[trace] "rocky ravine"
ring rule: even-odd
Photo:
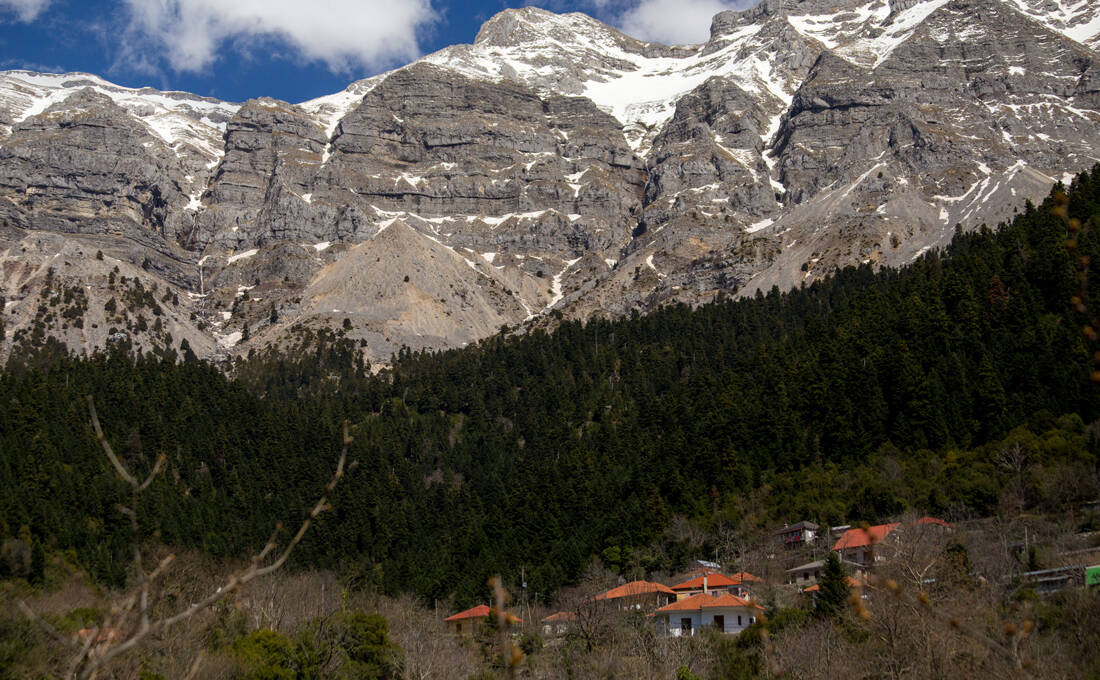
[[[581,14],[558,15],[532,8],[504,11],[485,24],[473,45],[454,46],[330,96],[296,105],[269,99],[230,104],[186,94],[122,88],[87,74],[0,73],[0,261],[3,273],[2,357],[54,338],[83,353],[121,341],[142,349],[220,357],[283,341],[303,328],[334,328],[358,341],[373,363],[383,363],[399,348],[459,346],[560,310],[566,316],[617,315],[676,301],[699,303],[718,295],[796,286],[851,263],[901,264],[947,242],[955,227],[997,223],[1064,175],[1100,161],[1100,0],[1033,2],[1029,0],[767,0],[754,9],[716,15],[707,44],[677,48],[641,42]]]

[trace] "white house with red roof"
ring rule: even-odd
[[[739,633],[755,622],[758,614],[763,608],[749,601],[726,592],[709,592],[694,595],[667,605],[656,610],[653,615],[657,625],[658,633],[670,637],[690,637],[707,627],[712,627],[725,634],[734,634]]]
[[[901,535],[906,532],[929,530],[938,531],[948,531],[953,529],[952,525],[942,520],[932,517],[922,517],[914,522],[903,524],[898,522],[848,529],[835,543],[832,550],[839,553],[842,559],[857,565],[860,569],[865,570],[889,559],[896,548]]]
[[[865,527],[849,528],[835,543],[832,550],[839,553],[842,560],[850,562],[865,568],[885,559],[885,548],[883,544],[887,538],[901,523],[890,523]]]

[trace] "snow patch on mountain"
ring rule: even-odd
[[[388,73],[384,73],[367,79],[354,82],[343,91],[309,100],[296,105],[312,115],[325,130],[328,138],[332,138],[339,123],[347,113],[354,109],[361,103],[364,96],[385,79]]]
[[[227,123],[239,109],[239,105],[182,92],[165,92],[149,88],[134,89],[116,85],[94,75],[82,73],[47,74],[24,71],[0,71],[0,119],[7,118],[16,124],[37,115],[82,89],[89,88],[108,97],[148,128],[150,132],[179,154],[187,144],[209,161],[216,164],[223,154],[223,136]]]

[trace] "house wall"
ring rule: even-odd
[[[458,635],[474,635],[480,624],[485,620],[482,618],[473,618],[449,622],[448,623],[451,632]]]
[[[745,609],[717,609],[693,612],[671,613],[667,615],[663,633],[671,637],[695,636],[705,627],[714,627],[714,616],[724,616],[724,628],[722,632],[729,634],[739,633],[755,622],[755,614]],[[687,632],[683,629],[681,619],[691,618],[691,631]],[[737,617],[741,617],[739,622]]]
[[[568,630],[570,624],[566,622],[557,621],[559,622],[553,622],[543,623],[541,627],[543,636],[557,636],[564,635]]]
[[[801,586],[809,586],[817,583],[823,568],[818,566],[817,568],[801,571],[793,572],[788,575],[788,583]]]

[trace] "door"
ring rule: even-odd
[[[724,615],[717,615],[713,617],[713,623],[714,627],[718,629],[719,632],[725,632]]]
[[[692,618],[681,618],[681,636],[692,636]]]

